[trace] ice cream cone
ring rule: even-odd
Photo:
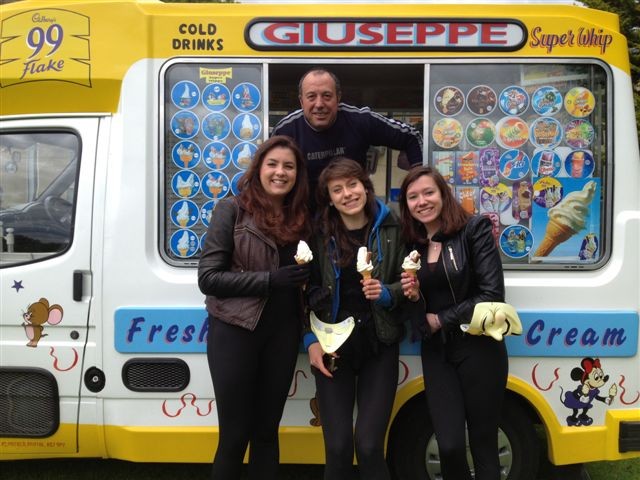
[[[574,230],[565,225],[559,223],[552,219],[550,219],[545,232],[545,236],[533,256],[546,256],[550,254],[557,245],[566,241],[576,233]]]
[[[180,217],[182,218],[178,218],[178,222],[181,227],[186,227],[187,223],[188,223],[189,219],[187,216],[186,218]]]
[[[190,195],[191,193],[191,187],[187,186],[188,187],[182,187],[178,188],[179,195],[182,197],[186,197]]]
[[[179,248],[178,251],[179,249],[180,256],[184,257],[186,256],[188,252],[188,248]]]
[[[417,270],[415,269],[404,269],[404,272],[413,277],[416,277],[417,275]]]
[[[371,271],[363,271],[361,272],[360,272],[362,276],[363,280],[367,280],[372,278]]]

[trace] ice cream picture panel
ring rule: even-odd
[[[426,127],[429,163],[442,174],[458,200],[468,213],[485,215],[491,219],[495,239],[505,266],[532,266],[595,265],[603,259],[606,242],[606,226],[603,222],[608,170],[606,74],[600,66],[580,63],[547,64],[433,65],[430,71],[429,88],[429,123]]]
[[[169,186],[164,202],[165,213],[164,218],[165,257],[176,264],[197,261],[203,245],[212,211],[218,201],[228,196],[236,195],[238,181],[250,165],[263,133],[263,111],[262,73],[260,65],[243,64],[174,63],[164,71],[164,98],[160,101],[164,112],[164,170],[165,186]]]

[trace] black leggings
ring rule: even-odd
[[[341,480],[352,479],[354,475],[353,463],[354,445],[361,479],[368,480],[389,480],[390,476],[384,456],[384,440],[397,388],[399,363],[399,346],[395,344],[390,346],[380,345],[379,354],[357,359],[355,364],[346,356],[337,360],[338,368],[333,374],[333,379],[327,378],[314,368],[317,392],[325,446],[326,464],[324,474],[324,480]],[[357,400],[358,409],[354,434],[353,424],[354,404]]]
[[[429,411],[438,443],[443,480],[472,480],[466,457],[465,436],[465,420],[467,425],[471,452],[474,464],[475,480],[500,480],[497,434],[508,371],[508,360],[504,342],[499,342],[490,337],[456,334],[447,337],[446,347],[442,343],[440,335],[436,335],[433,339],[422,343],[422,362]]]
[[[278,318],[277,322],[262,318],[254,332],[210,318],[207,355],[214,388],[219,424],[219,442],[213,464],[212,475],[213,480],[239,480],[244,456],[249,443],[250,447],[248,471],[249,479],[276,479],[279,460],[278,428],[292,379],[299,347],[300,331],[299,320],[295,316]]]

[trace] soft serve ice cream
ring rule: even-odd
[[[367,249],[367,247],[363,246],[358,249],[357,256],[357,262],[356,267],[358,272],[362,275],[363,279],[370,279],[373,268],[371,261],[372,254]]]
[[[420,253],[416,250],[412,250],[405,258],[402,265],[403,270],[407,273],[415,277],[417,272],[421,267],[421,257]]]
[[[545,235],[535,253],[534,256],[546,256],[550,254],[556,246],[572,237],[574,235],[585,228],[587,218],[589,211],[589,207],[594,197],[596,189],[596,182],[590,181],[585,184],[582,190],[571,192],[559,203],[555,206],[549,209],[548,215],[549,219],[545,233]]]
[[[297,251],[294,257],[297,264],[306,264],[312,261],[313,255],[311,250],[308,245],[304,240],[300,240],[298,244]]]

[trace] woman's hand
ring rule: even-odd
[[[403,272],[401,275],[401,284],[403,293],[410,301],[415,302],[419,300],[419,282],[416,276]]]
[[[441,324],[438,318],[437,314],[430,313],[426,313],[426,320],[430,328],[432,333],[434,333],[440,329],[441,328]]]
[[[372,300],[374,301],[379,299],[382,292],[382,285],[379,280],[371,278],[372,279],[361,280],[361,283],[363,286],[362,290],[364,295],[367,300]]]
[[[329,378],[333,378],[332,373],[325,367],[324,363],[323,358],[325,354],[319,342],[316,342],[311,344],[308,348],[309,359],[311,366],[316,368],[324,375]],[[334,357],[338,355],[333,354]]]

